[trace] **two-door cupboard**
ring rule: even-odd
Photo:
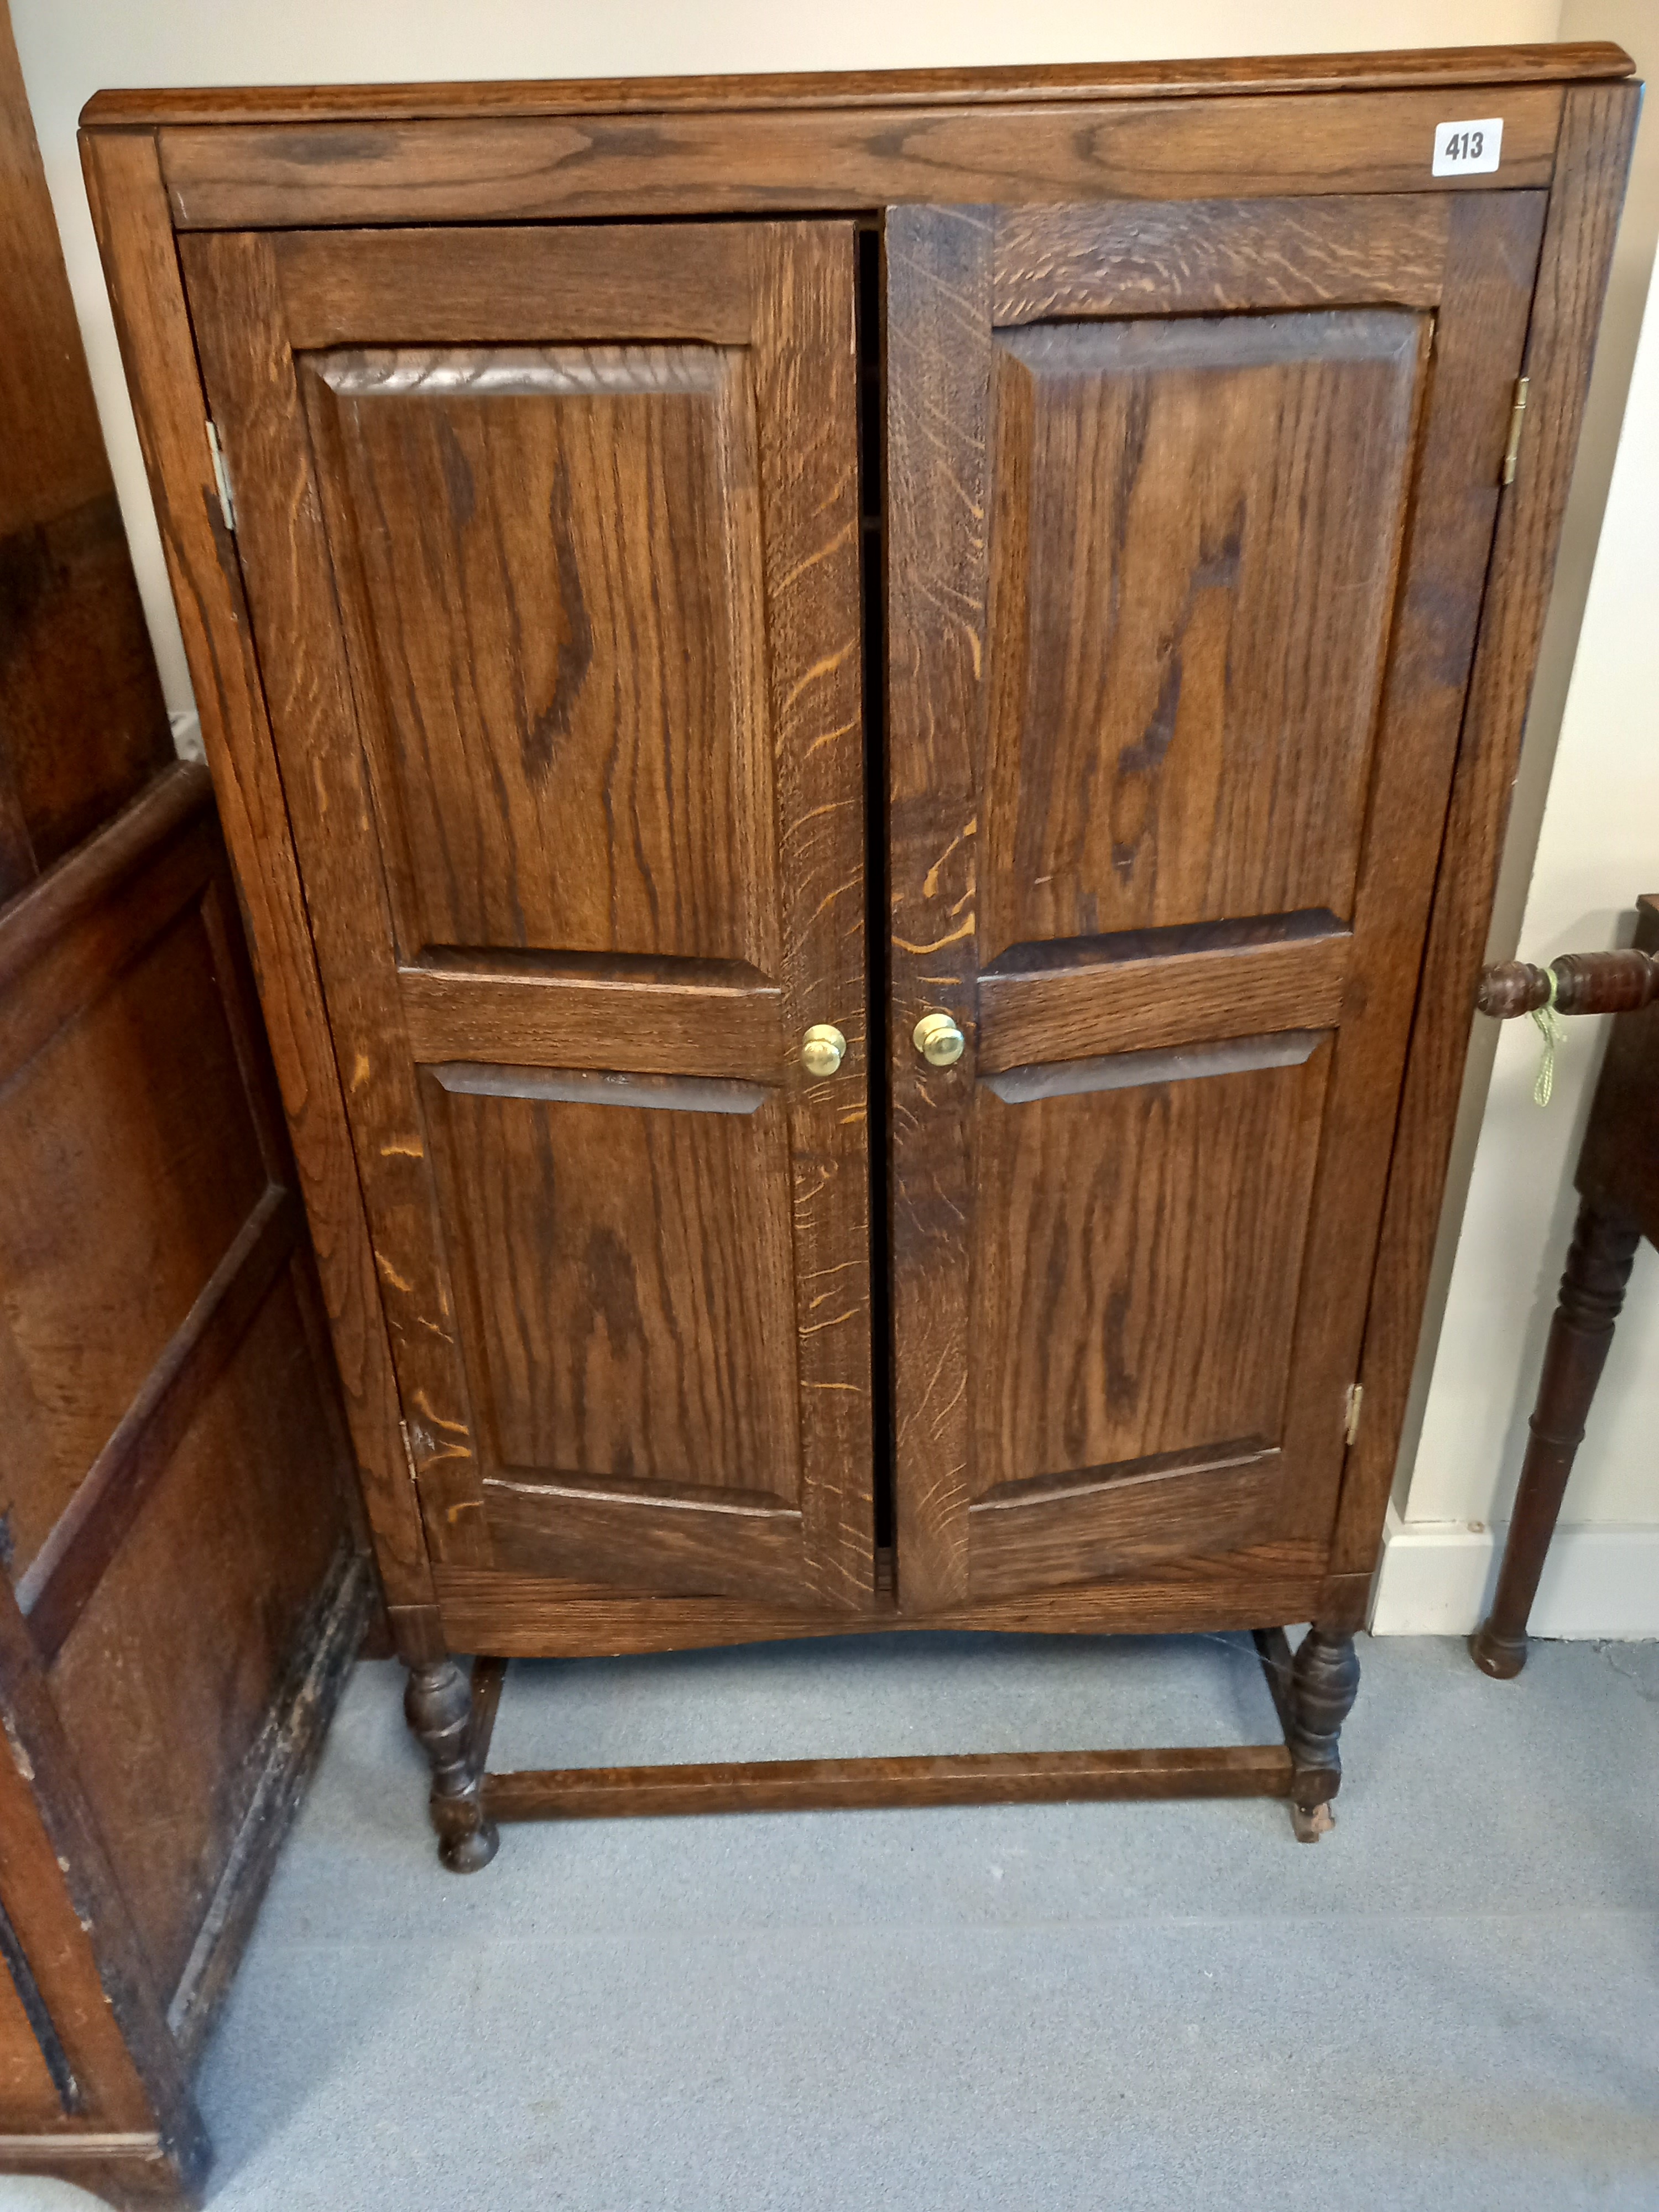
[[[1617,49],[1569,46],[1102,70],[99,96],[84,118],[88,181],[347,1384],[365,1493],[449,1864],[483,1864],[500,1816],[647,1808],[1265,1790],[1322,1826],[1403,1414],[1478,967],[1637,105]],[[1257,1630],[1285,1746],[506,1776],[483,1771],[502,1661],[895,1627]],[[1292,1667],[1282,1626],[1315,1622]]]

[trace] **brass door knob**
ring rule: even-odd
[[[801,1051],[802,1063],[813,1078],[825,1078],[835,1074],[842,1065],[847,1048],[844,1035],[834,1024],[817,1024],[808,1028],[804,1038]]]
[[[954,1064],[962,1058],[965,1045],[963,1032],[950,1015],[938,1011],[927,1013],[917,1023],[912,1036],[916,1048],[931,1066],[943,1067]]]

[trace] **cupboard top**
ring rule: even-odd
[[[94,94],[80,118],[84,127],[514,118],[777,109],[903,108],[1205,97],[1238,92],[1284,94],[1595,81],[1629,77],[1635,64],[1618,45],[1594,42],[1423,49],[1378,52],[1015,67],[501,82],[108,90]]]

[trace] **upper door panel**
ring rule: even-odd
[[[222,235],[185,242],[186,281],[208,386],[236,489],[238,543],[349,1114],[430,1546],[439,1562],[648,1591],[745,1595],[848,1609],[873,1601],[863,924],[863,786],[853,230],[843,223]],[[808,1074],[799,1042],[811,1024],[836,1024],[848,1046],[836,1073]]]
[[[1241,1554],[1316,1572],[1333,1522],[1409,1020],[1487,562],[1543,216],[1539,193],[1071,207],[895,209],[889,218],[891,1021],[898,1594],[908,1611]],[[913,1037],[928,1012],[951,1015],[964,1041],[955,1064],[929,1066]]]
[[[1014,945],[1305,909],[1349,918],[1429,319],[1422,311],[1374,307],[1309,313],[1042,323],[999,332],[994,356],[992,475],[996,497],[990,589],[986,883],[980,950],[988,964]]]
[[[727,960],[775,969],[777,887],[760,620],[763,589],[754,395],[746,348],[640,346],[328,349],[302,357],[301,376],[361,683],[369,705],[376,782],[389,832],[401,951],[464,945]]]

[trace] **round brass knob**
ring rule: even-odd
[[[833,1024],[817,1024],[809,1027],[803,1040],[801,1056],[804,1066],[813,1078],[826,1078],[836,1073],[842,1064],[847,1048],[844,1035]]]
[[[912,1036],[916,1048],[931,1066],[943,1067],[954,1064],[962,1058],[965,1045],[963,1032],[950,1015],[938,1011],[927,1013],[917,1023]]]

